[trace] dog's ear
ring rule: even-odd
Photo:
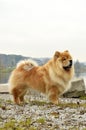
[[[60,56],[60,52],[58,51],[56,51],[54,55],[54,59],[56,59]]]
[[[63,51],[66,52],[70,52],[67,50]]]

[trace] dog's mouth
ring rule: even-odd
[[[70,62],[68,66],[63,66],[64,69],[68,71],[69,70],[71,69],[72,65],[72,60],[70,60]]]

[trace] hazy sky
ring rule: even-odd
[[[18,54],[26,56],[39,57],[52,57],[54,53],[56,50],[60,51],[69,50],[72,55],[74,59],[78,59],[81,61],[86,61],[86,0],[0,0],[0,53],[11,54]]]

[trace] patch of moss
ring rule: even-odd
[[[28,129],[29,130],[30,127],[30,130],[37,130],[35,129],[37,128],[33,127],[30,126],[32,122],[30,118],[29,118],[24,121],[17,122],[16,120],[11,120],[5,123],[3,127],[0,128],[0,130],[27,130]]]
[[[37,128],[33,126],[31,126],[31,128],[30,126],[28,130],[37,130]]]
[[[33,100],[35,101],[31,101],[30,104],[33,105],[43,106],[48,103],[44,102],[44,101]]]
[[[13,102],[13,101],[9,99],[10,100],[6,100],[7,103],[12,104]]]
[[[86,96],[83,96],[78,99],[86,100]]]
[[[78,103],[80,102],[72,103],[67,103],[63,102],[65,103],[60,103],[56,106],[59,106],[63,108],[69,107],[70,108],[75,108],[75,109],[79,107],[83,107],[86,108],[86,103]],[[34,100],[35,101],[31,101],[30,104],[31,105],[36,105],[40,106],[49,105],[46,107],[50,107],[55,104],[44,102],[46,101],[42,101]]]
[[[45,122],[45,118],[44,118],[40,117],[42,118],[37,119],[37,122],[41,124],[44,124]]]
[[[31,122],[32,122],[30,118],[29,118],[24,121],[20,121],[18,124],[23,127],[26,127],[30,126]]]
[[[83,104],[77,103],[61,103],[57,106],[59,106],[63,108],[69,107],[70,108],[75,108],[82,107],[86,108],[86,103],[81,103]]]
[[[16,121],[15,120],[11,120],[11,121],[5,123],[4,128],[7,128],[5,129],[10,128],[11,130],[11,128],[15,129],[16,127],[15,128]]]

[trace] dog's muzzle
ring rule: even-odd
[[[68,66],[67,66],[62,67],[66,70],[68,70],[72,67],[73,61],[72,60],[68,61],[70,62]]]

